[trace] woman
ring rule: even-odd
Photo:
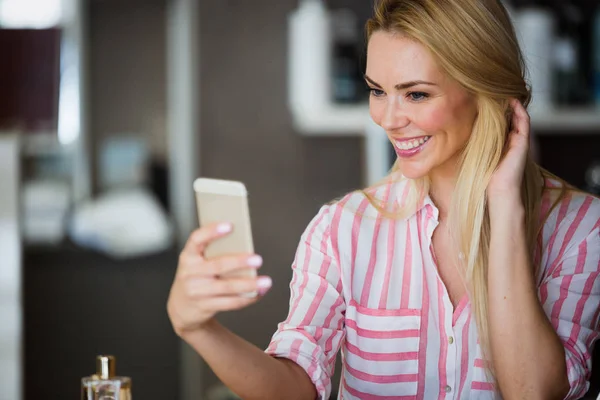
[[[202,258],[203,247],[232,229],[226,224],[206,227],[193,233],[183,251],[167,308],[175,331],[201,355],[225,384],[245,399],[328,399],[336,354],[341,347],[343,366],[340,396],[345,399],[392,399],[476,398],[577,399],[586,393],[591,365],[590,351],[598,335],[600,292],[600,200],[574,190],[533,163],[528,148],[530,126],[526,108],[531,95],[523,78],[523,62],[508,15],[498,0],[384,0],[377,3],[374,16],[367,24],[368,52],[365,79],[371,90],[370,108],[372,119],[384,128],[399,158],[388,178],[376,186],[349,195],[322,208],[303,234],[293,265],[290,310],[265,353],[219,325],[213,318],[217,312],[242,308],[256,301],[238,295],[258,289],[262,295],[271,285],[270,279],[218,279],[219,274],[242,268],[258,268],[262,261],[258,255],[239,255],[207,261]]]

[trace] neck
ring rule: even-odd
[[[439,210],[439,217],[440,221],[446,220],[451,205],[452,195],[454,191],[457,177],[456,171],[446,169],[441,171],[433,171],[429,174],[430,182],[430,197]]]

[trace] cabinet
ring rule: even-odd
[[[24,307],[27,311],[24,321],[25,359],[24,382],[26,400],[50,400],[79,399],[80,379],[95,372],[95,357],[99,354],[111,354],[117,357],[117,373],[132,377],[134,398],[148,400],[179,399],[179,339],[172,330],[166,311],[166,302],[177,264],[178,254],[175,250],[151,256],[122,261],[115,261],[98,254],[66,244],[58,248],[25,248],[23,262],[23,289]]]

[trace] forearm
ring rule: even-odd
[[[244,399],[294,399],[311,400],[316,397],[316,390],[306,373],[297,365],[290,360],[278,359],[267,354],[257,347],[236,335],[213,320],[202,330],[186,335],[183,339],[196,350],[222,382],[239,396]]]
[[[563,345],[546,316],[538,299],[536,286],[527,245],[523,207],[517,202],[490,208],[491,232],[488,273],[488,290],[490,343],[493,362],[499,386],[504,398],[551,399],[564,397],[569,389]]]

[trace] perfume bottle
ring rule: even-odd
[[[128,377],[115,376],[116,366],[116,359],[112,356],[101,356],[96,357],[96,374],[82,378],[81,386],[82,390],[82,400],[132,400],[131,387],[131,379]]]

